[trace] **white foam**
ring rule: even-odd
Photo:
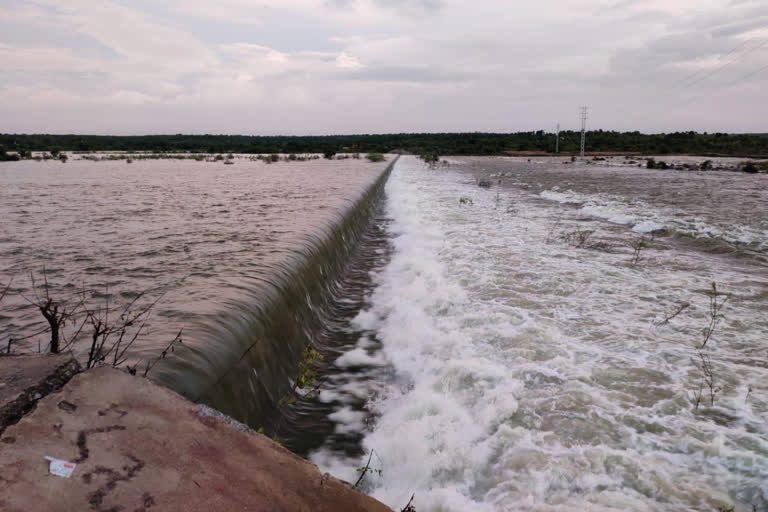
[[[662,230],[675,231],[698,238],[706,238],[719,239],[732,244],[753,246],[760,250],[768,250],[768,231],[738,224],[730,225],[726,227],[713,225],[680,211],[667,211],[652,207],[644,202],[605,194],[590,195],[582,194],[569,190],[561,192],[556,187],[551,190],[545,190],[539,194],[541,198],[563,204],[581,205],[580,212],[586,215],[606,220],[611,223],[632,226],[633,231],[641,233],[649,233]]]
[[[747,301],[731,304],[712,346],[712,359],[723,386],[715,407],[706,411],[730,419],[727,424],[694,414],[686,392],[699,387],[700,377],[691,363],[692,347],[706,318],[708,299],[702,292],[713,281],[746,297],[758,296],[768,285],[768,277],[700,263],[707,256],[667,252],[674,265],[660,261],[647,269],[626,264],[626,254],[581,250],[544,241],[559,212],[550,204],[514,196],[525,215],[508,215],[495,201],[495,193],[468,184],[465,176],[446,171],[434,174],[412,158],[401,158],[386,188],[394,251],[390,263],[376,275],[370,309],[357,315],[355,327],[374,332],[383,347],[378,355],[369,344],[351,351],[350,362],[389,361],[396,375],[376,383],[377,397],[368,404],[377,421],[362,443],[366,454],[373,448],[380,458],[382,474],[369,482],[372,495],[400,510],[414,492],[418,512],[537,510],[671,510],[716,509],[716,505],[768,498],[768,369],[744,362],[763,341],[765,328],[753,322],[759,305]],[[322,449],[311,456],[314,462],[347,478],[366,462]],[[362,427],[360,415],[345,405],[332,415],[341,433]],[[652,321],[684,300],[692,306],[666,326],[654,328]],[[638,230],[655,231],[650,219],[633,223]],[[574,194],[553,192],[562,202],[575,201]],[[465,195],[473,199],[472,207],[462,207],[456,199]],[[753,389],[749,405],[743,402],[748,385]],[[621,212],[605,210],[600,213],[617,219]]]
[[[365,349],[361,347],[358,347],[347,352],[338,358],[334,363],[337,367],[344,368],[368,366],[382,366],[388,363],[380,356],[377,357],[369,355]]]
[[[328,418],[335,422],[335,431],[338,433],[360,432],[364,430],[365,413],[361,411],[356,411],[348,407],[344,407],[341,409],[336,411],[328,416]]]

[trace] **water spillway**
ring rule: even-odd
[[[144,364],[157,358],[181,328],[184,340],[150,372],[150,377],[195,400],[206,402],[258,427],[262,422],[261,414],[283,395],[295,373],[296,364],[304,347],[315,338],[328,313],[329,297],[339,291],[337,281],[377,205],[394,158],[378,163],[356,158],[293,160],[269,164],[245,155],[235,156],[232,165],[187,159],[136,159],[131,163],[89,155],[87,160],[74,155],[68,163],[25,161],[0,165],[0,284],[13,280],[14,293],[5,297],[0,314],[0,339],[21,353],[45,350],[46,333],[40,333],[42,317],[23,297],[35,297],[30,275],[37,276],[38,290],[44,268],[52,298],[68,298],[85,289],[92,304],[124,304],[138,298],[140,304],[157,300],[144,334],[131,348],[130,362]],[[88,351],[82,340],[74,346],[76,352]]]
[[[346,291],[341,289],[339,280],[352,254],[380,204],[384,186],[394,164],[393,160],[360,197],[326,224],[305,236],[302,247],[280,262],[268,278],[249,291],[246,298],[232,301],[226,311],[208,317],[200,328],[214,350],[208,351],[205,344],[198,346],[181,358],[168,361],[176,376],[169,384],[191,399],[208,404],[254,427],[262,426],[279,401],[290,389],[304,350],[308,346],[321,348],[318,337],[333,315],[334,301],[344,298]]]

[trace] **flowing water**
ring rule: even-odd
[[[95,297],[127,302],[146,290],[152,300],[164,292],[152,315],[150,335],[137,342],[134,358],[153,357],[181,326],[185,328],[184,347],[151,376],[186,395],[277,434],[289,448],[353,483],[370,457],[362,488],[399,510],[412,498],[417,511],[706,510],[735,506],[737,510],[768,510],[768,215],[768,176],[715,171],[652,171],[624,161],[573,163],[563,159],[462,158],[434,169],[406,156],[389,172],[385,165],[350,160],[266,164],[236,157],[234,165],[188,161],[23,162],[0,164],[0,286],[13,276],[13,293],[0,304],[0,341],[34,352],[40,315],[21,295],[34,295],[27,273],[45,270],[54,294],[66,294],[87,286]],[[320,392],[280,411],[275,405],[290,387],[302,349],[309,342],[323,354]],[[713,281],[723,313],[703,350]],[[711,393],[702,366],[702,356],[711,363]]]
[[[132,360],[153,360],[182,327],[184,348],[155,368],[151,376],[193,399],[205,401],[257,427],[266,406],[288,385],[299,352],[324,322],[322,312],[347,259],[365,228],[378,192],[367,198],[387,165],[359,160],[263,163],[240,157],[232,165],[186,160],[89,161],[72,158],[68,163],[23,161],[0,164],[0,291],[11,280],[13,290],[0,305],[0,341],[4,350],[10,341],[15,352],[45,351],[47,333],[36,335],[46,323],[31,301],[43,293],[43,268],[49,282],[51,297],[76,303],[80,290],[87,289],[92,302],[126,303],[146,292],[145,302],[157,300],[145,335],[138,339],[130,353]],[[83,339],[75,348],[81,354],[88,346]],[[30,273],[37,277],[33,288]]]
[[[710,510],[733,506],[738,510],[768,510],[768,268],[766,264],[768,175],[663,171],[517,159],[453,159],[449,168],[429,169],[413,157],[399,160],[386,187],[386,227],[391,238],[391,255],[372,275],[375,287],[347,330],[359,340],[332,364],[327,386],[317,400],[328,409],[334,435],[310,457],[323,468],[353,482],[371,457],[363,488],[399,511],[412,496],[417,511],[610,510]],[[699,353],[709,319],[711,283],[730,297],[708,342]],[[711,360],[713,399],[702,370],[700,353]],[[339,440],[361,438],[357,453]],[[638,259],[629,244],[644,237]],[[574,232],[590,232],[582,245]]]

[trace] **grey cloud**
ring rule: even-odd
[[[672,14],[658,10],[647,10],[621,18],[620,21],[631,23],[664,23],[668,22],[674,18]]]
[[[348,9],[353,8],[356,0],[327,0],[324,4],[325,7],[335,9]]]
[[[619,11],[623,11],[631,7],[638,5],[642,5],[643,0],[623,0],[610,5],[600,7],[602,10]]]
[[[719,37],[737,36],[756,29],[764,28],[768,26],[768,15],[751,20],[731,23],[716,29],[712,31],[712,34]]]
[[[614,79],[630,81],[635,80],[638,76],[647,77],[653,76],[655,80],[666,78],[673,81],[691,74],[692,70],[684,67],[692,62],[710,59],[720,65],[730,62],[727,71],[737,71],[740,65],[748,64],[750,58],[760,54],[756,51],[749,50],[759,43],[738,37],[750,31],[768,26],[768,5],[743,1],[731,2],[731,7],[706,11],[692,17],[678,18],[671,18],[668,27],[674,33],[649,41],[637,48],[623,49],[614,54],[610,62],[610,71]]]
[[[9,11],[1,0],[0,12],[19,14],[0,23],[0,47],[5,71],[0,73],[0,132],[44,130],[74,132],[265,132],[310,133],[457,129],[500,130],[526,129],[551,119],[576,119],[575,107],[586,102],[594,110],[596,127],[649,130],[698,128],[710,131],[764,129],[768,106],[763,100],[767,73],[750,75],[768,60],[768,46],[752,53],[690,89],[674,86],[699,69],[702,76],[734,57],[727,52],[750,38],[744,33],[768,25],[768,1],[759,0],[722,0],[723,7],[692,6],[693,0],[669,0],[669,4],[639,0],[586,0],[583,9],[575,9],[569,0],[514,2],[507,0],[244,0],[148,2],[73,0],[60,10],[56,0],[4,0],[17,7]],[[689,95],[705,96],[706,116],[696,107],[669,107]],[[55,10],[24,7],[33,4],[56,6]],[[756,36],[744,48],[756,46],[762,37]],[[248,25],[240,23],[240,17],[261,22]],[[749,77],[735,89],[737,78]]]
[[[403,15],[419,17],[436,13],[445,7],[445,0],[373,0],[373,3],[380,8],[393,10]],[[358,0],[326,0],[324,6],[328,8],[340,10],[348,10],[354,8]]]
[[[341,74],[338,78],[349,80],[368,81],[397,82],[426,83],[453,82],[462,82],[478,78],[477,74],[461,71],[449,71],[435,68],[421,67],[411,67],[390,66],[386,67],[372,67],[359,69]]]
[[[443,0],[374,0],[375,3],[381,7],[397,9],[405,11],[410,11],[433,12],[442,9],[445,5]]]

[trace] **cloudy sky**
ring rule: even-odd
[[[578,127],[579,105],[589,105],[589,127],[653,132],[678,130],[768,132],[768,0],[17,0],[0,0],[0,132],[93,133],[125,134],[168,133],[318,134],[435,131],[514,131]]]

